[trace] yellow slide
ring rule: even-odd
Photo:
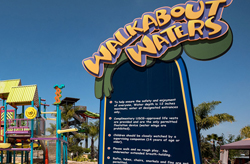
[[[12,145],[10,143],[0,143],[0,148],[8,148]]]
[[[21,147],[26,148],[31,148],[30,144],[24,144],[22,147],[22,143],[17,143],[16,146],[17,144],[18,148],[23,148]],[[38,146],[38,144],[37,143],[33,143],[33,148],[39,147]]]

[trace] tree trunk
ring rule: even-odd
[[[88,148],[88,135],[89,134],[85,133],[86,134],[85,143],[85,148]]]
[[[91,137],[91,158],[94,159],[94,139],[95,138]]]
[[[213,144],[213,156],[215,160],[216,156],[216,151],[215,153],[216,149],[215,146],[215,142],[216,141],[212,140]]]
[[[201,129],[197,128],[198,138],[199,146],[201,146],[201,134],[200,133]]]

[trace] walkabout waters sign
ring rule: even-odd
[[[200,153],[199,149],[192,101],[187,72],[183,59],[180,57],[183,51],[189,56],[198,60],[210,60],[219,57],[225,53],[230,49],[232,42],[232,33],[226,21],[222,19],[222,15],[223,9],[231,4],[233,0],[199,0],[197,1],[189,1],[184,4],[179,4],[172,7],[165,7],[159,8],[152,12],[145,13],[139,18],[119,29],[115,32],[113,38],[109,38],[100,45],[98,51],[94,53],[92,57],[83,60],[83,66],[90,74],[96,77],[95,86],[95,94],[97,98],[101,99],[100,138],[99,147],[99,164],[123,163],[125,164],[144,163],[159,163],[192,164],[201,163]]]

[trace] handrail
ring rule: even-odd
[[[56,114],[58,112],[41,112],[41,114]]]

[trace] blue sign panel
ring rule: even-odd
[[[138,67],[133,64],[126,62],[117,69],[112,78],[112,82],[114,90],[110,98],[104,97],[101,101],[100,135],[99,152],[99,164],[111,164],[115,163],[128,164],[134,164],[141,163],[150,164],[154,163],[181,164],[200,164],[201,162],[195,125],[194,114],[186,68],[183,61],[180,57],[179,59],[168,63],[157,60],[153,66],[148,68],[142,67]]]

